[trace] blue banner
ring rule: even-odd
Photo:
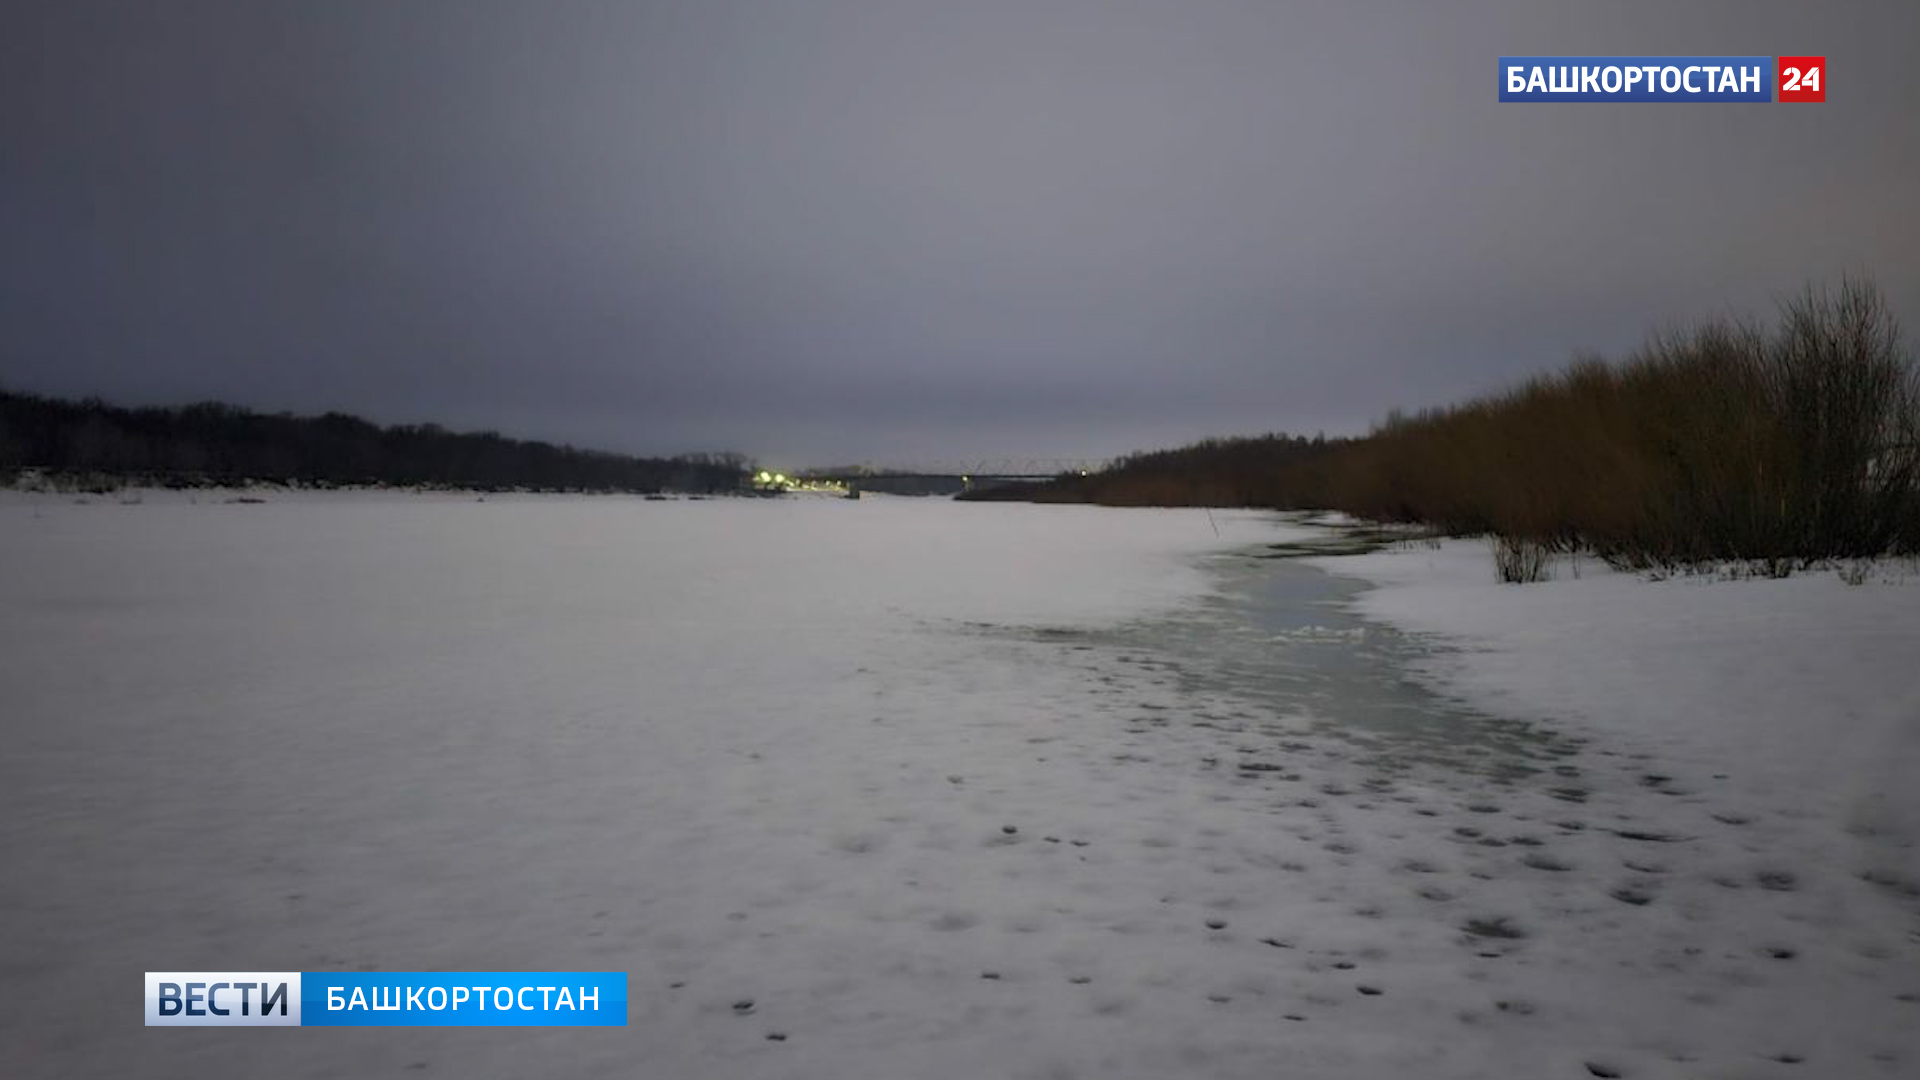
[[[491,972],[300,973],[300,1026],[626,1026],[628,977],[624,972]]]
[[[1769,102],[1773,100],[1773,65],[1771,56],[1499,56],[1500,102]]]

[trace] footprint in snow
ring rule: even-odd
[[[1518,940],[1526,937],[1525,931],[1515,924],[1511,918],[1505,916],[1473,917],[1463,924],[1462,929],[1471,936],[1481,938],[1507,940]]]
[[[1614,829],[1613,834],[1622,838],[1638,842],[1651,843],[1673,843],[1680,842],[1687,838],[1675,835],[1646,830],[1630,829]]]

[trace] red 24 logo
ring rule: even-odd
[[[1779,56],[1777,60],[1778,90],[1780,102],[1825,102],[1825,58],[1821,56]]]

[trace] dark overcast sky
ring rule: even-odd
[[[215,397],[267,409],[355,411],[384,421],[430,420],[633,451],[736,448],[775,463],[1105,455],[1213,434],[1358,429],[1391,407],[1438,403],[1494,388],[1586,349],[1618,354],[1658,323],[1729,311],[1760,312],[1807,280],[1870,269],[1916,333],[1920,309],[1920,2],[1489,3],[1239,0],[854,0],[131,2],[9,1],[0,14],[0,384],[148,404]],[[1826,54],[1831,85],[1824,105],[1499,105],[1498,55],[1553,54]]]

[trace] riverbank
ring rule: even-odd
[[[1375,586],[1354,602],[1358,613],[1408,632],[1435,637],[1452,647],[1425,664],[1422,674],[1439,688],[1502,716],[1571,721],[1594,735],[1628,738],[1755,793],[1773,792],[1846,827],[1920,846],[1920,670],[1920,571],[1911,561],[1885,560],[1854,570],[1806,573],[1783,579],[1682,576],[1659,580],[1612,570],[1592,560],[1560,563],[1557,580],[1520,586],[1497,583],[1484,541],[1455,540],[1310,561],[1329,572],[1362,578]]]
[[[1889,561],[1780,580],[1703,575],[1654,580],[1593,564],[1561,564],[1556,580],[1521,586],[1497,584],[1484,542],[1416,543],[1309,563],[1371,584],[1347,606],[1362,617],[1429,643],[1433,650],[1412,668],[1422,683],[1475,709],[1510,719],[1547,723],[1606,759],[1616,805],[1634,809],[1639,821],[1616,835],[1643,840],[1644,855],[1616,863],[1636,877],[1612,892],[1648,927],[1618,954],[1619,970],[1589,972],[1592,1001],[1651,993],[1701,1020],[1692,1026],[1696,1046],[1739,1044],[1782,1065],[1824,1058],[1826,1075],[1874,1075],[1912,1057],[1912,1039],[1891,1034],[1920,1014],[1914,963],[1920,956],[1920,714],[1920,576],[1910,562]],[[1664,1037],[1640,1040],[1640,1052],[1666,1053],[1668,1069],[1698,1050],[1661,1051]],[[1592,795],[1590,767],[1573,787],[1551,790],[1579,803]]]

